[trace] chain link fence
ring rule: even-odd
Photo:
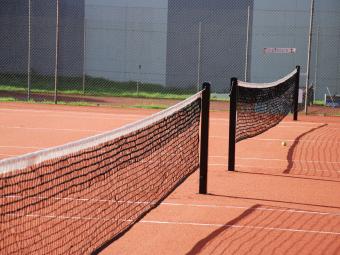
[[[28,71],[28,35],[29,27],[27,18],[28,16],[28,6],[27,1],[22,0],[17,2],[5,0],[0,3],[0,31],[1,35],[0,46],[0,81],[2,91],[16,91],[25,90],[27,86]]]
[[[255,1],[187,1],[181,0],[139,1],[101,0],[1,0],[0,5],[0,34],[2,39],[0,43],[0,97],[53,102],[67,101],[108,102],[114,97],[165,98],[182,99],[196,92],[203,81],[212,81],[213,99],[228,99],[229,81],[232,76],[251,82],[267,82],[276,80],[292,70],[297,64],[302,66],[301,87],[311,87],[309,96],[314,103],[323,104],[325,95],[336,97],[340,92],[340,5],[331,6],[324,1],[316,1],[314,11],[310,10],[310,1],[303,1],[298,5],[292,0],[280,5],[274,1],[259,0]],[[311,14],[313,18],[311,34],[309,32]]]

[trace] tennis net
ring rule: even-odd
[[[300,67],[298,66],[293,71],[284,77],[272,83],[250,83],[239,81],[235,78],[232,79],[231,90],[229,140],[229,160],[234,161],[235,155],[235,143],[258,135],[266,131],[280,123],[290,112],[294,113],[294,120],[297,120],[299,80]],[[234,162],[229,162],[229,169],[233,169]]]
[[[124,233],[147,213],[169,195],[172,191],[199,167],[200,126],[203,91],[180,103],[141,121],[123,127],[116,130],[60,146],[14,158],[0,161],[0,247],[3,254],[96,254]]]

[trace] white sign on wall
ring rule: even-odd
[[[267,54],[289,54],[296,53],[296,48],[264,48],[264,53]]]
[[[299,89],[298,99],[298,103],[300,104],[303,103],[303,98],[304,90],[303,89]]]

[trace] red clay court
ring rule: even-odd
[[[210,115],[208,195],[198,195],[199,176],[197,171],[192,175],[156,208],[149,213],[123,236],[104,249],[101,254],[340,254],[340,201],[338,195],[340,191],[340,119],[335,117],[299,116],[299,121],[293,122],[290,115],[276,127],[256,137],[239,142],[236,147],[236,172],[227,172],[228,138],[228,111],[212,111]],[[144,118],[155,112],[154,110],[128,109],[97,107],[78,107],[16,103],[0,103],[0,121],[1,125],[0,154],[1,159],[32,152],[98,134]],[[79,220],[87,224],[87,217],[79,215]],[[73,219],[64,218],[68,220],[71,225]],[[282,141],[286,142],[287,146],[282,146]]]

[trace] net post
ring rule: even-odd
[[[199,190],[199,194],[207,194],[207,183],[208,161],[208,148],[209,126],[209,116],[210,100],[210,96],[211,84],[208,82],[204,82],[203,85],[202,97],[201,130],[201,135],[200,158],[200,167]]]
[[[296,66],[297,71],[295,84],[294,93],[294,113],[293,120],[296,121],[297,121],[298,115],[298,100],[299,90],[300,74],[300,66]]]
[[[231,86],[230,98],[230,102],[229,123],[229,145],[228,164],[228,171],[234,171],[235,169],[235,159],[236,131],[236,116],[237,96],[237,78],[231,78],[231,82],[230,86]]]

